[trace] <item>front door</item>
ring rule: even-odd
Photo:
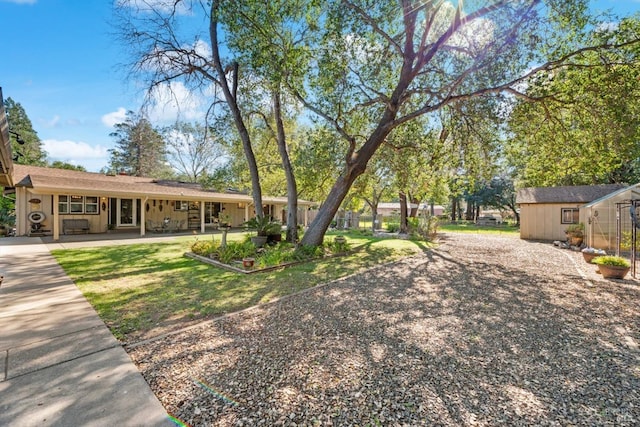
[[[117,208],[118,216],[117,220],[118,226],[136,226],[136,206],[135,199],[118,199]]]

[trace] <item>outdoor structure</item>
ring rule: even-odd
[[[581,207],[581,216],[585,225],[585,243],[589,246],[596,248],[610,250],[618,250],[617,243],[617,226],[619,228],[623,250],[628,250],[631,238],[633,223],[631,216],[633,205],[631,201],[640,199],[640,183],[618,190],[595,200]]]
[[[16,235],[35,235],[52,234],[57,241],[62,233],[105,233],[110,229],[127,230],[138,230],[142,237],[148,232],[164,232],[186,230],[204,232],[208,228],[213,229],[222,225],[239,226],[254,215],[253,199],[250,195],[233,192],[222,193],[205,190],[197,184],[157,180],[151,178],[121,175],[111,175],[15,164],[12,169],[16,195]],[[262,210],[277,221],[285,222],[286,197],[264,197]],[[306,213],[313,202],[298,200],[300,211],[304,213],[300,219],[301,224],[308,225]]]
[[[542,240],[566,240],[565,229],[571,224],[583,223],[587,225],[588,217],[586,212],[583,208],[586,204],[591,203],[622,189],[627,188],[622,184],[612,184],[608,185],[578,186],[544,187],[531,187],[518,190],[516,197],[516,202],[520,208],[520,235],[521,239]],[[612,230],[615,238],[615,223]]]

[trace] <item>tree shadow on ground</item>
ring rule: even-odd
[[[130,353],[167,409],[191,425],[273,422],[296,423],[441,425],[537,425],[550,423],[588,425],[631,425],[640,420],[639,323],[634,306],[640,294],[636,288],[604,284],[594,289],[585,288],[583,279],[557,257],[553,259],[542,246],[517,242],[517,250],[505,246],[497,250],[480,246],[460,250],[449,246],[390,265],[385,265],[281,301],[211,322],[212,324],[131,349]]]

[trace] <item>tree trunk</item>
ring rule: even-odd
[[[219,5],[219,1],[212,1],[210,8],[210,23],[209,27],[213,59],[215,68],[220,80],[220,86],[231,112],[242,143],[250,174],[252,186],[252,196],[255,208],[255,213],[258,218],[262,218],[263,216],[261,187],[256,159],[252,149],[250,136],[243,119],[241,112],[237,103],[236,92],[239,77],[238,75],[239,67],[237,63],[233,63],[233,88],[230,88],[220,56],[217,34],[217,10]]]
[[[419,208],[419,201],[414,195],[413,197],[410,193],[409,198],[412,205],[409,216],[412,218],[418,217],[417,216]]]
[[[400,206],[400,226],[399,233],[403,234],[407,234],[408,230],[407,217],[407,198],[405,192],[399,192]]]
[[[375,233],[376,229],[376,222],[378,214],[377,207],[377,203],[373,206],[371,206],[372,216],[372,232]]]
[[[319,210],[317,215],[310,225],[308,229],[304,234],[300,244],[307,246],[317,246],[321,245],[326,231],[347,194],[357,176],[353,174],[349,174],[340,176],[335,183],[323,204]]]
[[[282,114],[280,100],[280,95],[279,91],[274,91],[273,97],[274,111],[276,122],[278,148],[286,178],[287,188],[287,204],[288,208],[287,217],[287,225],[286,240],[291,243],[297,243],[298,239],[297,220],[298,201],[297,186],[287,149],[284,127],[282,119]]]
[[[465,214],[465,220],[469,221],[473,219],[475,207],[475,203],[474,203],[469,200],[467,200],[467,206]]]
[[[388,136],[395,126],[394,121],[401,105],[407,89],[415,77],[412,60],[405,60],[401,69],[398,82],[386,105],[385,109],[375,129],[359,150],[355,150],[356,146],[355,137],[343,134],[351,145],[347,153],[345,171],[336,181],[325,201],[319,210],[318,214],[303,237],[300,244],[306,245],[317,246],[322,244],[324,235],[340,205],[348,193],[355,179],[364,172],[369,161]],[[411,27],[415,24],[415,17],[407,16]]]
[[[452,205],[451,214],[451,219],[452,221],[456,221],[457,217],[456,209],[457,207],[457,200],[454,196],[451,201],[451,207]]]

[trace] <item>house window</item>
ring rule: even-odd
[[[578,224],[579,222],[579,209],[575,208],[563,208],[562,210],[562,214],[561,223],[564,224]]]
[[[85,213],[90,214],[97,214],[98,212],[98,197],[91,196],[87,196],[86,198],[85,196]]]
[[[188,201],[183,201],[177,200],[176,202],[175,200],[174,210],[177,211],[187,211],[189,206],[189,205]]]
[[[64,195],[60,195],[59,198],[59,206],[58,208],[59,214],[67,214],[69,213],[69,209],[68,196]]]
[[[76,196],[73,195],[69,196],[69,208],[70,213],[75,214],[80,214],[84,212],[84,197],[82,196]]]
[[[63,195],[59,195],[58,210],[59,214],[99,214],[98,203],[98,197],[91,196]]]

